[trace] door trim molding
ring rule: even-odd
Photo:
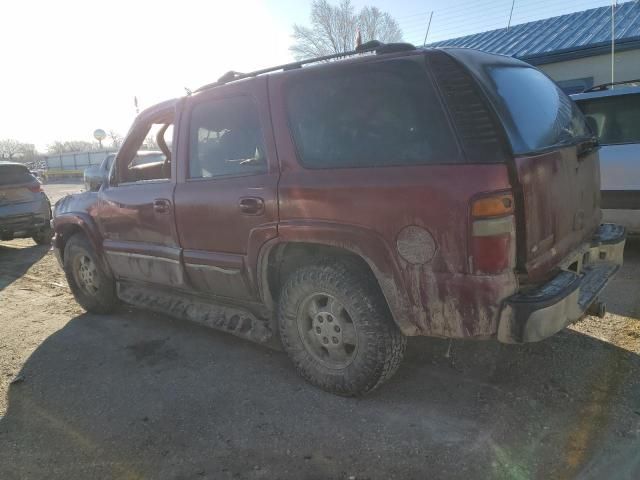
[[[158,256],[135,253],[119,251],[106,250],[107,255],[116,255],[125,256],[129,258],[137,258],[155,260],[163,261],[178,264],[180,263],[179,260],[163,257]]]

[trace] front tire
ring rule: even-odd
[[[114,311],[118,303],[114,279],[101,266],[90,243],[83,234],[75,234],[66,242],[64,253],[64,269],[68,283],[76,300],[83,308],[89,312],[103,314]]]
[[[290,275],[281,291],[278,314],[280,334],[284,348],[300,374],[311,383],[329,392],[346,396],[363,395],[375,389],[395,373],[404,355],[406,338],[394,323],[386,303],[374,279],[357,264],[334,262],[327,262],[300,268]]]

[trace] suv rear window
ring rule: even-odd
[[[563,91],[544,74],[535,68],[520,66],[494,66],[487,69],[496,89],[497,95],[496,100],[515,154],[534,152],[556,146],[573,144],[590,136],[583,116],[577,107]]]
[[[633,143],[640,143],[640,94],[633,95],[622,95],[582,100],[577,102],[585,115],[585,117],[598,136],[602,145]]]
[[[9,185],[14,184],[31,183],[36,179],[30,173],[27,168],[19,165],[0,165],[0,185]]]
[[[301,163],[308,168],[364,167],[459,162],[460,158],[456,144],[440,104],[422,64],[412,60],[395,60],[348,67],[329,74],[302,74],[290,85],[287,98],[289,120]]]

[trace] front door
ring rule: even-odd
[[[256,298],[255,272],[251,268],[261,245],[277,235],[277,196],[278,169],[266,98],[266,78],[258,78],[247,82],[214,88],[189,99],[185,108],[180,135],[180,157],[178,163],[178,181],[175,192],[176,225],[183,254],[185,272],[191,287],[204,293],[237,299],[251,300]]]
[[[179,287],[184,285],[183,270],[180,260],[181,251],[175,229],[173,194],[175,186],[175,170],[168,144],[167,128],[173,124],[175,104],[141,115],[136,121],[118,154],[108,182],[99,191],[99,210],[97,221],[103,237],[103,249],[108,263],[117,278],[167,286]],[[142,149],[145,143],[149,143],[149,132],[156,132],[154,139],[161,147],[157,150]]]

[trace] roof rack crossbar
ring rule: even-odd
[[[408,44],[385,44],[376,40],[372,40],[361,45],[354,50],[307,59],[271,67],[247,73],[241,73],[233,71],[229,71],[221,77],[215,82],[203,86],[194,91],[194,93],[222,85],[227,83],[268,73],[278,71],[285,71],[300,68],[304,65],[336,59],[374,51],[383,50],[385,46],[390,47],[389,51],[398,51],[399,47],[406,49],[415,49],[415,46]]]
[[[627,84],[632,83],[640,83],[640,79],[635,79],[631,80],[627,80],[623,81],[611,82],[601,84],[588,88],[581,93],[585,93],[597,91],[601,91],[606,89],[610,86]]]

